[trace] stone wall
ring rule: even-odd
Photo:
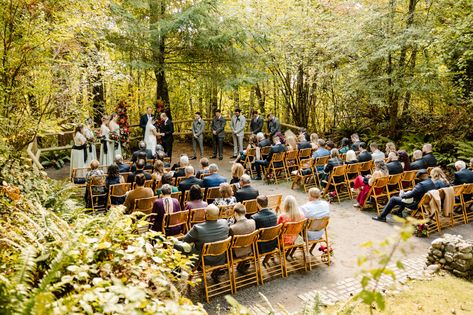
[[[443,237],[435,239],[432,243],[427,258],[427,265],[440,265],[441,268],[447,270],[460,277],[468,278],[473,276],[473,240],[465,240],[459,235],[445,234]]]

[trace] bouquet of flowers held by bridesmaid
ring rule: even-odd
[[[115,150],[116,149],[118,149],[119,142],[120,140],[120,136],[119,132],[110,132],[110,139],[114,141]]]

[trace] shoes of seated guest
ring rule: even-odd
[[[196,156],[194,156],[188,159],[192,160],[196,160],[197,159]]]
[[[210,159],[214,159],[218,157],[216,155],[212,155],[210,158]]]
[[[386,222],[386,218],[384,218],[379,216],[376,216],[372,217],[373,220],[381,222]]]
[[[262,180],[262,177],[260,176],[258,176],[253,179],[255,180]]]

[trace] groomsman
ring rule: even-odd
[[[236,158],[240,151],[243,151],[243,145],[244,131],[246,123],[246,118],[242,115],[241,114],[241,110],[237,108],[238,109],[235,109],[233,117],[231,119],[231,125],[232,133],[234,148],[234,152],[232,158]]]
[[[193,136],[192,140],[193,146],[193,157],[191,157],[191,161],[192,160],[196,159],[196,148],[197,144],[199,146],[200,158],[204,157],[203,156],[203,137],[204,139],[203,133],[205,129],[205,121],[201,119],[201,114],[200,112],[196,112],[194,121],[192,123],[192,130]]]
[[[217,109],[216,111],[215,109],[215,115],[212,121],[211,126],[213,137],[213,156],[210,158],[216,158],[217,156],[217,150],[218,148],[219,160],[223,160],[223,142],[225,134],[224,129],[226,122],[225,118],[221,115],[221,111]]]
[[[272,138],[276,133],[281,131],[280,123],[278,119],[272,114],[271,113],[267,115],[268,121],[268,129],[270,133],[270,137]]]
[[[160,116],[162,121],[163,121],[162,125],[160,129],[162,138],[162,144],[166,155],[170,158],[172,158],[173,137],[174,129],[172,120],[168,118],[167,114],[163,112]]]
[[[257,133],[262,132],[263,126],[264,123],[262,118],[259,116],[257,110],[253,111],[253,117],[251,120],[250,125],[250,129],[251,133],[256,135]]]
[[[148,120],[153,119],[152,108],[148,106],[145,114],[141,116],[140,121],[140,127],[142,128],[143,134],[143,138],[144,138],[146,127]]]

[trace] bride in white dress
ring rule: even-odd
[[[112,113],[111,119],[109,125],[110,133],[112,133],[116,136],[118,136],[117,140],[114,139],[112,143],[111,144],[113,154],[112,155],[113,159],[116,155],[122,155],[121,145],[120,136],[120,127],[117,122],[118,116],[115,112],[113,115]],[[112,158],[112,162],[113,164],[113,160]]]
[[[101,140],[100,161],[100,165],[108,166],[112,164],[114,159],[113,152],[113,143],[110,139],[110,130],[108,126],[109,121],[107,117],[102,118],[102,124],[100,129],[102,138]]]
[[[146,145],[146,149],[151,151],[153,156],[155,156],[157,143],[157,139],[156,137],[158,134],[155,126],[154,125],[155,120],[153,119],[149,119],[146,126],[145,132],[145,136],[144,140]]]

